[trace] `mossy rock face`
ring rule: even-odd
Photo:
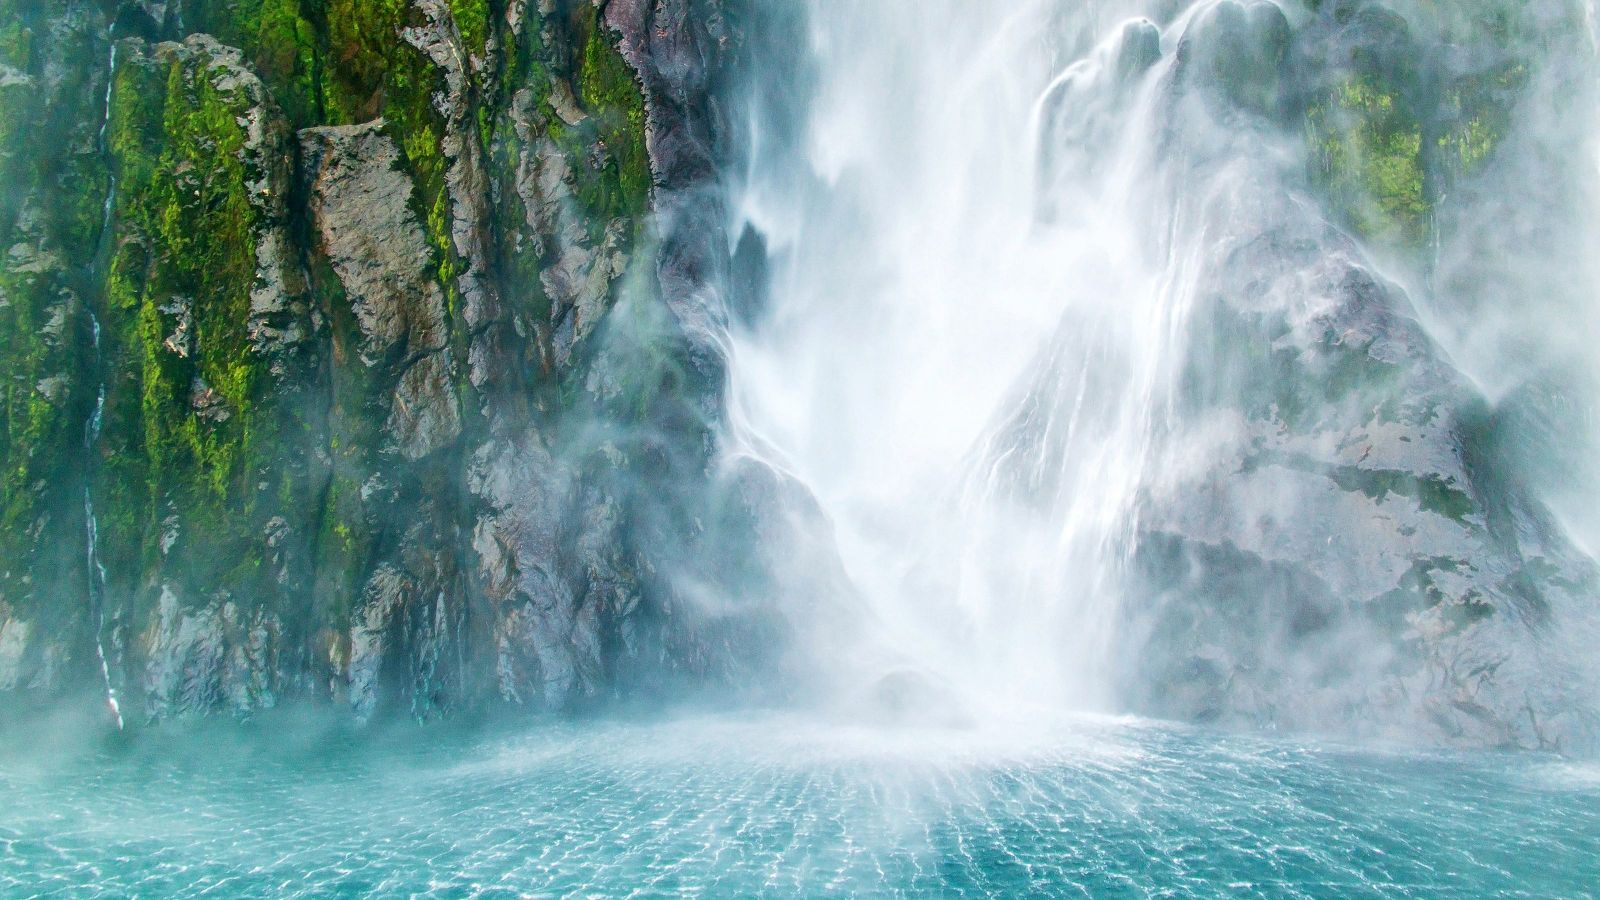
[[[1380,80],[1355,75],[1330,94],[1326,104],[1312,107],[1306,124],[1315,141],[1315,171],[1336,203],[1344,208],[1354,227],[1365,236],[1398,237],[1409,243],[1419,243],[1425,235],[1430,204],[1424,193],[1423,127],[1397,95],[1385,90]]]
[[[0,671],[0,688],[60,689],[68,676],[103,690],[93,656],[98,636],[126,709],[160,715],[267,706],[294,692],[348,703],[359,717],[397,709],[421,716],[493,700],[554,706],[604,693],[618,670],[601,650],[625,643],[643,680],[668,622],[642,554],[696,525],[656,509],[694,495],[712,447],[677,320],[659,304],[652,202],[659,187],[640,66],[651,65],[645,34],[670,37],[665,46],[713,47],[703,15],[682,22],[646,4],[477,0],[176,0],[170,3],[0,0],[0,176],[21,189],[0,196],[0,362],[0,455],[6,487],[0,543],[0,628],[30,663]],[[680,121],[706,111],[707,73],[678,62],[649,76]],[[102,628],[85,564],[86,498],[93,502],[105,582]],[[497,643],[516,634],[538,645],[527,660],[501,671]],[[648,478],[683,480],[671,502],[636,487]],[[104,387],[100,436],[85,443],[85,426]],[[526,498],[541,491],[560,499],[544,507]]]
[[[82,658],[88,588],[84,563],[83,470],[85,426],[94,406],[94,389],[80,376],[93,368],[89,311],[95,289],[85,273],[93,266],[106,182],[96,140],[105,73],[76,61],[107,58],[103,15],[89,3],[48,4],[6,0],[0,3],[0,194],[0,620],[16,616],[37,638],[8,671],[0,670],[0,683],[12,687],[83,678],[74,660]]]
[[[1301,35],[1301,68],[1319,78],[1305,93],[1302,116],[1314,183],[1323,191],[1338,214],[1361,235],[1401,246],[1420,247],[1431,233],[1435,208],[1456,181],[1471,177],[1488,162],[1509,128],[1520,90],[1528,80],[1531,48],[1521,42],[1519,23],[1525,14],[1513,4],[1497,3],[1458,9],[1448,5],[1414,7],[1411,20],[1368,0],[1317,3],[1319,18]],[[1461,45],[1474,48],[1471,54],[1455,52]]]
[[[178,44],[122,43],[114,77],[108,147],[117,181],[103,312],[107,388],[106,417],[94,487],[101,518],[102,554],[115,595],[141,609],[144,593],[163,583],[185,604],[224,596],[248,605],[278,603],[303,575],[291,529],[313,494],[307,467],[315,367],[307,345],[314,333],[298,263],[292,257],[286,201],[290,188],[288,131],[279,109],[237,53],[203,36]]]

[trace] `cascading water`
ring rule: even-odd
[[[124,724],[119,703],[112,679],[104,638],[106,623],[105,596],[105,572],[99,556],[98,521],[94,505],[92,488],[86,483],[83,494],[86,535],[86,567],[89,589],[88,599],[92,610],[96,655],[108,708],[119,731]],[[94,409],[85,425],[83,447],[87,456],[91,459],[99,441],[103,420],[105,389],[102,383],[97,394]],[[91,315],[94,348],[98,354],[100,335],[100,323]]]
[[[1479,180],[1453,189],[1439,202],[1423,307],[1431,332],[1447,347],[1452,358],[1506,414],[1505,439],[1516,447],[1516,464],[1590,555],[1600,554],[1600,359],[1593,336],[1600,333],[1600,303],[1595,302],[1600,270],[1593,248],[1600,239],[1600,127],[1592,112],[1596,99],[1593,60],[1598,45],[1596,4],[1530,4],[1527,17],[1568,41],[1541,60],[1515,109],[1507,146],[1493,156]],[[1460,52],[1469,59],[1484,51],[1466,46]]]
[[[750,163],[736,183],[734,234],[759,233],[769,253],[766,305],[733,336],[730,441],[735,453],[763,456],[808,485],[831,521],[875,652],[841,679],[865,684],[900,665],[923,669],[980,708],[1125,709],[1130,690],[1160,714],[1212,717],[1231,707],[1259,725],[1381,718],[1403,704],[1392,620],[1444,615],[1432,569],[1479,571],[1487,590],[1530,557],[1564,558],[1548,528],[1493,521],[1505,503],[1480,468],[1472,390],[1416,320],[1430,321],[1381,270],[1408,281],[1386,244],[1410,240],[1375,216],[1417,215],[1404,196],[1373,213],[1307,174],[1336,165],[1317,154],[1379,154],[1378,138],[1357,135],[1336,152],[1341,103],[1385,109],[1366,95],[1360,61],[1412,37],[1400,23],[1351,9],[1322,15],[1295,4],[1209,0],[1185,4],[1038,0],[995,10],[957,2],[922,4],[915,15],[885,5],[821,2],[807,8],[797,86],[752,103]],[[1426,115],[1416,142],[1481,141],[1460,111]],[[1486,667],[1505,645],[1530,658],[1544,652],[1508,611],[1504,635],[1481,639]],[[1426,150],[1411,190],[1436,199],[1461,164],[1432,162]],[[1582,608],[1510,588],[1504,607],[1542,606],[1582,618]],[[1444,49],[1433,64],[1475,73],[1491,65]],[[1388,161],[1369,178],[1381,189],[1397,180]],[[1372,253],[1353,237],[1364,229],[1381,237]],[[1410,497],[1415,514],[1388,499]]]
[[[1206,208],[1252,173],[1243,159],[1191,181],[1160,165],[1160,82],[1171,73],[1172,59],[1158,62],[1161,41],[1174,42],[1194,11],[1160,31],[1147,20],[1127,20],[1137,4],[1029,2],[997,16],[991,8],[947,2],[911,15],[880,4],[817,3],[808,24],[819,80],[814,107],[802,112],[804,172],[796,176],[783,154],[756,155],[739,212],[765,237],[774,259],[770,318],[737,337],[734,355],[735,432],[743,446],[775,446],[779,461],[812,487],[839,530],[840,550],[886,640],[949,681],[994,697],[1095,708],[1109,703],[1106,673],[1119,578],[1159,435],[1169,427],[1170,386],[1183,361],[1183,326],[1209,239]]]

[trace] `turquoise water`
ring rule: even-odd
[[[1373,752],[1298,741],[1230,737],[1133,721],[1081,720],[1007,733],[874,728],[783,717],[550,726],[521,736],[461,737],[416,730],[367,741],[279,746],[290,729],[142,737],[134,746],[68,754],[10,749],[0,755],[0,894],[99,896],[595,895],[1094,895],[1586,895],[1600,886],[1600,769],[1538,756]]]

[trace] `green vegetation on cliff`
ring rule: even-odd
[[[580,185],[580,197],[591,211],[611,216],[641,216],[647,207],[652,176],[645,141],[645,109],[635,74],[614,45],[595,8],[589,5],[580,15],[581,55],[575,71],[579,100],[596,120],[598,135],[611,158],[590,183]]]
[[[93,496],[107,581],[106,628],[127,654],[109,662],[133,709],[156,641],[221,641],[203,653],[239,652],[250,616],[274,616],[284,633],[247,639],[316,659],[317,678],[344,679],[362,648],[352,635],[379,573],[392,590],[465,602],[469,536],[484,501],[465,482],[472,455],[498,426],[520,439],[558,413],[557,385],[581,385],[593,355],[584,340],[611,308],[644,240],[652,185],[641,87],[594,3],[564,2],[511,15],[501,0],[187,0],[161,6],[84,0],[0,0],[0,177],[11,190],[0,195],[0,488],[0,617],[27,601],[41,579],[65,621],[84,625],[84,577],[84,488]],[[332,225],[350,234],[372,203],[419,229],[423,240],[376,283],[335,267],[315,209],[302,129],[376,122],[400,158],[376,167],[363,147],[344,159],[386,198],[356,192]],[[104,385],[103,436],[86,451],[83,430]],[[417,312],[436,286],[444,314]],[[184,648],[171,646],[164,661],[185,668]],[[552,269],[560,281],[559,303],[545,296]],[[111,67],[111,22],[121,40]],[[469,359],[491,383],[470,380]],[[189,691],[166,680],[151,691]]]
[[[191,32],[211,34],[224,44],[241,48],[259,76],[270,85],[277,101],[296,125],[316,124],[325,117],[322,85],[324,59],[317,31],[301,11],[310,4],[299,0],[184,0],[180,17]]]
[[[1422,156],[1422,126],[1395,93],[1386,90],[1377,78],[1355,76],[1334,89],[1324,102],[1312,107],[1307,116],[1307,127],[1313,137],[1317,172],[1336,202],[1346,206],[1355,227],[1365,235],[1396,236],[1415,244],[1425,236],[1429,199],[1424,196],[1424,160]]]
[[[88,17],[82,5],[0,0],[0,357],[0,608],[26,609],[47,628],[74,626],[73,610],[57,601],[61,593],[84,597],[82,559],[83,428],[94,403],[93,385],[82,376],[94,368],[87,304],[94,290],[84,275],[94,259],[106,182],[96,141],[103,84],[98,68],[64,65],[67,60],[104,60],[107,51],[99,17]]]
[[[1413,20],[1403,19],[1372,3],[1319,4],[1345,28],[1365,30],[1334,77],[1312,97],[1303,115],[1314,179],[1359,234],[1415,247],[1429,237],[1434,210],[1455,183],[1473,175],[1487,163],[1508,130],[1517,94],[1530,76],[1520,24],[1524,11],[1500,2],[1474,6],[1421,2]],[[1462,47],[1474,47],[1471,60],[1453,69],[1438,60]]]
[[[271,221],[272,191],[283,187],[260,168],[264,160],[287,151],[275,109],[253,94],[246,79],[204,50],[171,48],[143,57],[131,51],[115,73],[108,145],[119,186],[113,218],[117,237],[107,273],[105,322],[110,369],[104,474],[99,483],[107,560],[117,572],[152,571],[166,531],[179,531],[180,570],[207,590],[267,595],[254,581],[263,569],[259,541],[267,514],[299,499],[279,460],[298,440],[284,431],[296,411],[277,408],[282,399],[268,379],[268,358],[253,347],[251,293],[258,288],[258,253]],[[263,145],[246,147],[253,126]]]

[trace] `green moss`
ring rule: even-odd
[[[471,53],[480,55],[484,53],[489,33],[491,12],[488,0],[448,0],[448,4],[467,50]]]
[[[642,93],[635,74],[613,42],[613,38],[599,19],[598,10],[588,7],[588,20],[584,23],[581,61],[577,73],[578,98],[588,112],[598,120],[600,136],[612,157],[615,196],[604,198],[619,215],[640,216],[647,207],[652,180],[645,140],[646,122]]]
[[[246,191],[261,176],[246,158],[244,118],[254,102],[242,87],[220,88],[206,56],[175,53],[125,60],[116,73],[108,144],[119,185],[114,223],[118,237],[106,271],[105,320],[109,383],[104,467],[96,489],[107,517],[102,529],[109,568],[130,579],[159,565],[159,537],[171,516],[190,538],[179,542],[180,572],[197,586],[191,597],[228,589],[248,598],[269,595],[252,584],[261,575],[262,521],[275,507],[275,498],[296,492],[279,460],[289,444],[292,417],[278,406],[264,359],[252,349],[248,330],[258,235],[271,224]]]
[[[1530,42],[1523,5],[1495,1],[1476,4],[1426,3],[1405,21],[1394,18],[1394,37],[1403,50],[1378,51],[1359,46],[1352,57],[1349,70],[1310,103],[1304,115],[1314,181],[1325,190],[1335,210],[1360,234],[1414,247],[1420,246],[1431,231],[1434,205],[1451,193],[1452,185],[1477,173],[1491,158],[1507,132],[1513,108],[1529,78]],[[1450,73],[1443,61],[1451,45],[1484,48],[1479,57],[1499,57],[1490,68]],[[1437,82],[1423,81],[1417,61],[1423,60]]]
[[[111,101],[112,114],[107,127],[107,145],[116,173],[124,182],[139,185],[148,182],[155,172],[164,139],[163,111],[166,97],[166,85],[153,83],[158,73],[140,64],[124,62],[116,70],[113,77]]]
[[[1436,139],[1440,164],[1448,178],[1455,180],[1472,175],[1488,162],[1508,131],[1515,98],[1526,85],[1529,75],[1526,66],[1519,62],[1512,62],[1487,75],[1477,75],[1457,82],[1442,100],[1442,115],[1447,124]]]
[[[1422,153],[1423,126],[1398,95],[1388,90],[1374,77],[1357,75],[1344,82],[1310,110],[1306,119],[1308,135],[1313,147],[1314,172],[1325,189],[1346,212],[1359,232],[1372,237],[1397,237],[1409,243],[1419,243],[1426,234],[1429,203],[1425,195]]]
[[[321,123],[325,117],[321,78],[323,58],[316,28],[305,13],[305,8],[317,6],[315,0],[186,0],[181,17],[190,31],[211,34],[224,44],[242,49],[254,70],[270,88],[276,100],[297,128]]]
[[[21,19],[13,19],[9,21],[0,22],[0,63],[21,71],[27,71],[30,67],[32,55],[33,32]]]
[[[405,90],[407,79],[423,65],[432,65],[417,59],[418,51],[401,40],[400,31],[417,15],[406,0],[324,0],[319,4],[328,64],[324,87],[329,123],[346,124],[367,121],[382,113],[387,99],[398,99],[403,104],[419,102],[422,109],[428,107],[428,100]],[[394,98],[387,97],[397,78],[405,96]]]
[[[321,13],[329,62],[323,93],[329,121],[338,124],[365,122],[382,115],[388,130],[402,150],[404,166],[414,185],[414,205],[435,253],[436,274],[454,309],[458,294],[454,281],[463,268],[454,250],[451,234],[452,217],[445,178],[448,165],[441,146],[445,125],[433,102],[435,93],[444,89],[442,73],[424,54],[399,37],[404,27],[424,25],[421,13],[405,0],[322,0]],[[480,50],[488,28],[487,5],[482,0],[454,4]]]
[[[273,93],[293,124],[302,126],[321,122],[325,116],[320,80],[322,63],[313,26],[301,15],[298,0],[263,0],[253,34],[245,36],[257,74],[273,88]]]
[[[570,126],[555,114],[546,89],[545,116],[548,134],[571,163],[575,192],[593,241],[598,241],[612,218],[624,217],[642,221],[647,210],[653,181],[645,139],[646,123],[642,92],[634,72],[613,43],[614,38],[592,6],[582,5],[573,12],[569,25],[575,48],[571,59],[552,59],[551,77],[569,77],[574,95],[587,118]]]
[[[506,36],[501,74],[492,84],[492,93],[479,108],[479,133],[484,140],[490,169],[499,183],[489,192],[493,263],[503,295],[525,334],[536,334],[540,325],[548,320],[551,305],[539,277],[545,262],[544,245],[527,221],[527,209],[514,184],[526,154],[534,151],[518,134],[512,122],[511,108],[519,91],[528,90],[541,99],[540,108],[549,116],[550,69],[537,20]],[[528,384],[537,380],[541,367],[536,338],[528,342],[520,371],[507,374]]]
[[[324,124],[353,124],[406,109],[424,110],[431,105],[430,97],[413,93],[407,84],[432,65],[399,36],[404,27],[424,24],[423,15],[407,0],[188,0],[183,19],[191,31],[211,33],[224,43],[241,48],[296,127]],[[469,53],[484,54],[492,24],[490,0],[449,0],[449,5]]]

